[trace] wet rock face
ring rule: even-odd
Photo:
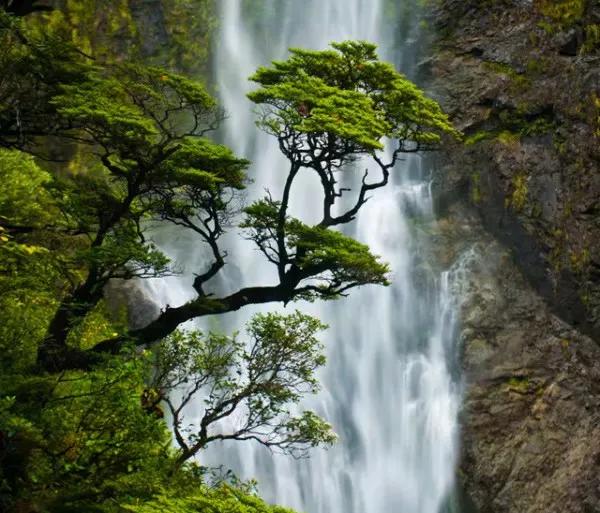
[[[480,513],[591,513],[600,512],[600,348],[593,340],[574,329],[555,315],[522,275],[509,251],[483,230],[477,216],[456,203],[439,222],[440,239],[453,251],[463,251],[466,246],[474,247],[477,257],[470,265],[470,278],[464,297],[461,339],[465,394],[461,418],[463,437],[459,474],[465,492]]]
[[[169,36],[167,32],[163,5],[161,0],[130,0],[129,5],[132,18],[135,22],[139,33],[144,35],[140,39],[140,52],[142,57],[153,57],[158,55],[169,42]]]
[[[466,304],[463,336],[466,377],[469,385],[465,400],[463,465],[466,488],[481,512],[600,512],[600,349],[592,340],[573,329],[550,312],[522,278],[505,250],[489,245],[482,256],[488,266],[474,270],[474,285],[471,298]]]
[[[459,475],[465,491],[480,513],[600,513],[600,99],[600,36],[591,35],[600,25],[600,3],[571,0],[500,1],[496,2],[438,0],[430,23],[437,30],[436,51],[428,63],[434,81],[433,88],[458,127],[465,133],[467,144],[450,146],[440,158],[434,183],[441,228],[440,243],[446,244],[450,253],[467,242],[476,246],[480,258],[471,268],[471,280],[462,312],[462,365],[465,378],[462,453]],[[570,19],[562,15],[569,12],[578,14]]]
[[[437,186],[442,195],[457,189],[467,189],[469,202],[478,211],[486,229],[514,252],[526,277],[559,317],[600,342],[600,53],[600,37],[591,35],[600,24],[600,5],[596,2],[539,1],[461,2],[440,0],[431,21],[437,31],[436,54],[429,64],[434,76],[434,89],[455,123],[466,135],[466,145],[450,148],[444,168],[437,178]],[[555,4],[582,5],[576,18],[559,19]]]

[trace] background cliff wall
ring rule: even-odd
[[[448,146],[435,175],[442,241],[451,252],[453,245],[473,244],[478,257],[472,268],[472,280],[463,309],[463,365],[466,378],[463,455],[460,472],[467,493],[481,512],[600,512],[600,235],[600,4],[596,1],[466,1],[444,0],[434,3],[429,24],[435,29],[434,56],[424,63],[434,78],[434,89],[459,128],[465,133],[467,144]]]
[[[34,15],[28,19],[30,24],[36,21],[42,26],[47,27],[75,42],[82,51],[103,61],[140,58],[146,64],[155,64],[198,77],[206,76],[208,71],[211,37],[217,23],[215,0],[117,0],[109,2],[98,2],[94,0],[53,0],[50,4],[54,8],[51,12]]]
[[[529,281],[563,319],[600,339],[600,172],[600,6],[597,1],[570,0],[557,2],[529,1],[459,2],[447,0],[438,4],[433,20],[438,36],[432,70],[436,78],[436,87],[456,124],[466,134],[466,145],[451,150],[452,165],[445,170],[443,190],[461,184],[468,188],[472,206],[477,209],[487,229],[512,249]]]

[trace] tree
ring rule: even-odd
[[[48,135],[73,142],[90,172],[61,181],[61,207],[70,229],[88,237],[88,247],[80,252],[74,266],[85,269],[84,276],[60,302],[39,352],[39,363],[49,370],[89,366],[97,353],[116,353],[131,341],[137,345],[155,344],[192,318],[234,311],[250,304],[336,298],[364,284],[387,284],[388,268],[366,247],[336,229],[354,219],[373,191],[386,185],[400,153],[433,149],[443,133],[456,134],[437,104],[393,68],[377,59],[375,45],[364,42],[335,43],[330,51],[291,50],[291,58],[260,69],[251,79],[260,86],[248,98],[264,109],[258,125],[277,139],[281,150],[290,162],[281,199],[269,195],[246,207],[241,225],[278,272],[278,283],[243,288],[223,297],[212,296],[209,283],[225,267],[227,256],[218,243],[221,236],[236,220],[235,193],[244,187],[246,160],[235,157],[228,149],[204,138],[222,120],[223,114],[201,84],[159,68],[128,64],[100,65],[69,49],[68,44],[48,37],[25,33],[25,40],[14,39],[14,29],[4,29],[5,37],[16,41],[3,59],[7,66],[27,62],[28,69],[45,69],[34,74],[38,82],[54,77],[35,97],[33,113],[28,113],[26,100],[18,113],[8,108],[0,112],[0,144],[29,150],[46,125]],[[147,238],[147,228],[152,221],[172,223],[192,231],[208,246],[212,259],[206,269],[198,269],[193,285],[198,296],[182,306],[167,309],[147,326],[99,342],[90,348],[77,348],[68,337],[101,301],[104,286],[112,278],[133,279],[172,273],[165,258]],[[287,214],[293,185],[300,172],[316,172],[322,183],[322,220],[313,227]],[[337,199],[348,192],[338,185],[339,174],[354,172],[368,161],[378,174],[374,179],[366,171],[352,207],[334,214]],[[5,92],[8,97],[21,91],[18,83]],[[388,160],[382,151],[386,143],[392,146]]]
[[[5,30],[5,39],[14,43],[5,59],[6,68],[26,69],[24,89],[12,81],[24,78],[18,72],[3,89],[0,83],[0,97],[19,107],[0,111],[0,140],[3,145],[31,151],[40,147],[38,137],[43,134],[73,143],[89,169],[86,173],[55,181],[66,229],[88,239],[87,247],[74,256],[71,268],[86,269],[84,278],[65,296],[50,323],[45,341],[39,349],[40,363],[49,369],[81,365],[81,353],[67,345],[69,334],[92,311],[102,298],[104,285],[112,278],[130,279],[164,275],[170,272],[167,259],[145,238],[146,222],[153,220],[166,220],[193,230],[212,248],[216,263],[196,278],[197,289],[218,271],[222,257],[216,243],[223,231],[221,224],[227,220],[235,191],[243,188],[246,161],[235,157],[230,150],[205,138],[205,134],[216,127],[222,118],[222,112],[201,84],[159,68],[130,65],[97,66],[69,49],[69,44],[47,37],[37,40],[30,34],[21,42],[9,28]],[[45,84],[30,95],[29,77],[38,82],[48,78],[62,78],[64,82]]]
[[[290,406],[298,402],[307,393],[314,394],[320,389],[314,371],[326,363],[321,344],[314,335],[326,327],[316,319],[297,312],[288,316],[274,314],[256,315],[247,326],[248,342],[212,333],[206,336],[198,332],[176,333],[160,345],[157,351],[156,372],[153,385],[167,404],[171,416],[175,439],[180,449],[177,461],[179,465],[193,457],[211,442],[229,440],[253,440],[263,445],[297,457],[305,456],[308,449],[317,445],[334,443],[335,437],[330,426],[313,412],[305,411],[296,417],[290,413]],[[185,407],[195,398],[203,398],[203,414],[197,426],[185,424]],[[218,423],[236,413],[236,425],[225,428]]]
[[[286,61],[273,63],[273,67],[259,69],[251,79],[261,86],[248,97],[264,109],[258,126],[277,138],[281,150],[290,163],[281,200],[275,200],[269,195],[246,208],[246,216],[242,224],[267,259],[278,268],[279,283],[271,286],[248,287],[221,298],[209,298],[204,294],[179,307],[168,309],[146,327],[127,334],[139,344],[151,343],[169,334],[181,323],[191,318],[234,311],[246,305],[276,301],[285,303],[299,299],[328,299],[338,297],[350,289],[367,284],[387,284],[387,267],[363,245],[332,228],[352,221],[369,198],[369,192],[387,185],[391,171],[402,153],[429,150],[438,144],[442,133],[457,135],[437,103],[425,97],[417,87],[387,64],[377,60],[376,45],[364,42],[345,42],[332,45],[334,50],[322,51],[291,50],[291,57]],[[309,226],[287,214],[293,183],[301,169],[315,170],[321,180],[323,195],[323,219],[315,226]],[[361,158],[367,158],[378,167],[380,177],[370,182],[366,171],[353,207],[340,214],[333,215],[333,206],[344,190],[338,187],[337,174],[350,171]],[[100,343],[94,350],[115,352],[124,343],[124,337]],[[385,162],[382,152],[386,137],[395,143],[390,159]]]
[[[222,257],[216,242],[222,233],[221,223],[229,216],[229,205],[237,190],[243,188],[245,160],[236,158],[229,149],[205,139],[202,135],[216,127],[221,117],[221,112],[202,86],[178,75],[154,67],[119,66],[120,79],[98,76],[92,71],[87,81],[74,85],[63,85],[63,92],[52,100],[59,115],[84,128],[68,135],[82,144],[93,148],[101,163],[96,176],[84,176],[84,183],[72,191],[68,214],[90,238],[89,252],[84,255],[88,268],[86,279],[62,303],[51,323],[46,341],[40,350],[41,361],[56,368],[63,364],[68,335],[73,326],[87,315],[102,298],[104,285],[113,278],[129,279],[160,276],[169,272],[166,259],[146,238],[144,220],[166,220],[193,230],[212,249],[215,263],[197,277],[194,285],[198,289],[219,270]]]

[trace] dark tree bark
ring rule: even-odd
[[[221,314],[238,310],[243,307],[252,304],[259,304],[271,302],[288,302],[303,291],[296,287],[300,281],[313,273],[293,268],[286,273],[283,281],[279,285],[260,287],[252,287],[244,288],[226,297],[215,299],[207,297],[199,297],[179,307],[166,309],[158,318],[143,328],[132,331],[125,337],[106,340],[96,345],[92,351],[99,353],[118,353],[127,342],[133,342],[137,345],[147,345],[162,339],[175,331],[179,325],[194,318],[209,315]]]

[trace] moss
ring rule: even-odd
[[[531,81],[529,77],[524,74],[519,72],[507,64],[493,61],[485,61],[483,64],[486,69],[499,75],[504,75],[509,79],[511,84],[510,89],[513,94],[522,92],[528,89],[531,85]]]
[[[506,146],[512,146],[518,143],[520,139],[520,134],[512,132],[508,130],[504,130],[497,134],[496,140],[502,144]]]
[[[542,214],[542,206],[537,202],[533,204],[531,212],[531,217],[536,218],[540,218]]]
[[[559,31],[555,24],[545,20],[542,20],[538,22],[537,26],[542,30],[549,35],[553,35]]]
[[[569,257],[571,268],[576,274],[584,274],[587,270],[590,264],[591,258],[590,252],[588,248],[584,248],[579,251],[570,251]]]
[[[600,24],[590,24],[584,27],[584,42],[581,49],[581,53],[584,54],[591,53],[596,50],[600,49]]]
[[[209,58],[210,46],[212,35],[217,25],[216,2],[212,0],[162,0],[166,24],[166,29],[169,35],[169,43],[162,58],[171,68],[190,73],[196,73],[204,70]]]
[[[464,141],[465,145],[473,145],[481,141],[486,140],[492,139],[495,135],[493,131],[479,130],[472,135],[467,137]]]
[[[594,130],[594,136],[600,139],[600,98],[595,93],[591,95],[592,115],[592,126]]]
[[[496,119],[491,121],[497,124],[496,128],[476,131],[467,137],[464,142],[466,146],[474,145],[486,140],[495,140],[503,145],[510,146],[517,144],[521,137],[540,135],[552,132],[557,129],[557,124],[551,111],[538,113],[531,111],[532,107],[526,103],[521,103],[517,109],[507,109],[492,111]]]
[[[40,22],[64,37],[73,41],[84,53],[104,59],[109,59],[122,57],[122,53],[134,54],[138,46],[136,40],[136,28],[131,16],[127,0],[121,0],[105,3],[100,7],[90,0],[63,0],[57,3],[57,8],[36,21],[28,21],[33,24]]]
[[[506,385],[507,391],[511,391],[523,394],[529,392],[530,386],[531,385],[530,380],[527,376],[513,376],[507,381]]]
[[[471,174],[470,187],[470,198],[473,204],[480,204],[482,199],[481,189],[480,182],[481,180],[480,173],[476,171]]]
[[[539,57],[535,58],[529,59],[526,65],[527,75],[539,75],[546,71],[546,62]]]
[[[536,4],[539,12],[546,18],[540,22],[540,26],[549,33],[553,33],[567,29],[580,22],[584,15],[585,9],[585,0],[539,0]]]
[[[557,227],[550,231],[550,239],[552,247],[548,255],[548,261],[551,266],[553,272],[557,274],[564,268],[565,262],[565,248],[567,244],[567,236],[565,231],[561,227]]]
[[[571,351],[570,351],[572,343],[572,341],[568,339],[564,338],[566,339],[561,339],[560,344],[561,351],[563,355],[563,357],[568,357]]]
[[[525,136],[532,135],[538,135],[550,132],[556,129],[556,125],[554,121],[544,117],[539,117],[534,120],[523,125],[520,131],[521,135]]]
[[[537,24],[540,29],[547,34],[552,36],[558,33],[563,32],[578,26],[582,29],[583,35],[583,43],[580,49],[580,53],[585,54],[592,53],[600,48],[600,24],[596,23],[589,23],[590,20],[586,20],[586,0],[540,0],[537,4],[538,11],[543,17]]]
[[[585,290],[584,291],[580,293],[580,299],[583,305],[587,307],[591,306],[591,303],[592,297],[589,291]]]
[[[85,53],[104,61],[121,61],[127,58],[139,58],[144,37],[143,28],[137,26],[134,11],[128,0],[115,0],[111,2],[95,2],[91,0],[56,0],[56,9],[41,17],[33,17],[26,22],[30,25],[49,28],[66,39],[72,41]],[[205,72],[209,56],[210,44],[213,31],[216,26],[216,5],[214,0],[161,0],[161,7],[164,18],[165,28],[168,38],[155,55],[145,57],[146,61],[165,66],[183,72],[197,74]]]
[[[522,211],[527,201],[528,189],[527,183],[528,177],[523,173],[519,173],[512,178],[512,193],[506,199],[505,204],[506,208],[510,207],[517,211]]]
[[[516,109],[507,109],[500,112],[498,116],[500,123],[500,127],[503,132],[510,132],[503,135],[505,142],[512,142],[520,137],[534,136],[545,134],[557,130],[557,123],[554,117],[552,110],[546,109],[541,112],[536,112],[529,104],[523,103]]]
[[[567,152],[567,142],[565,138],[560,134],[554,134],[553,137],[553,144],[554,148],[560,156],[561,155],[565,155]]]

